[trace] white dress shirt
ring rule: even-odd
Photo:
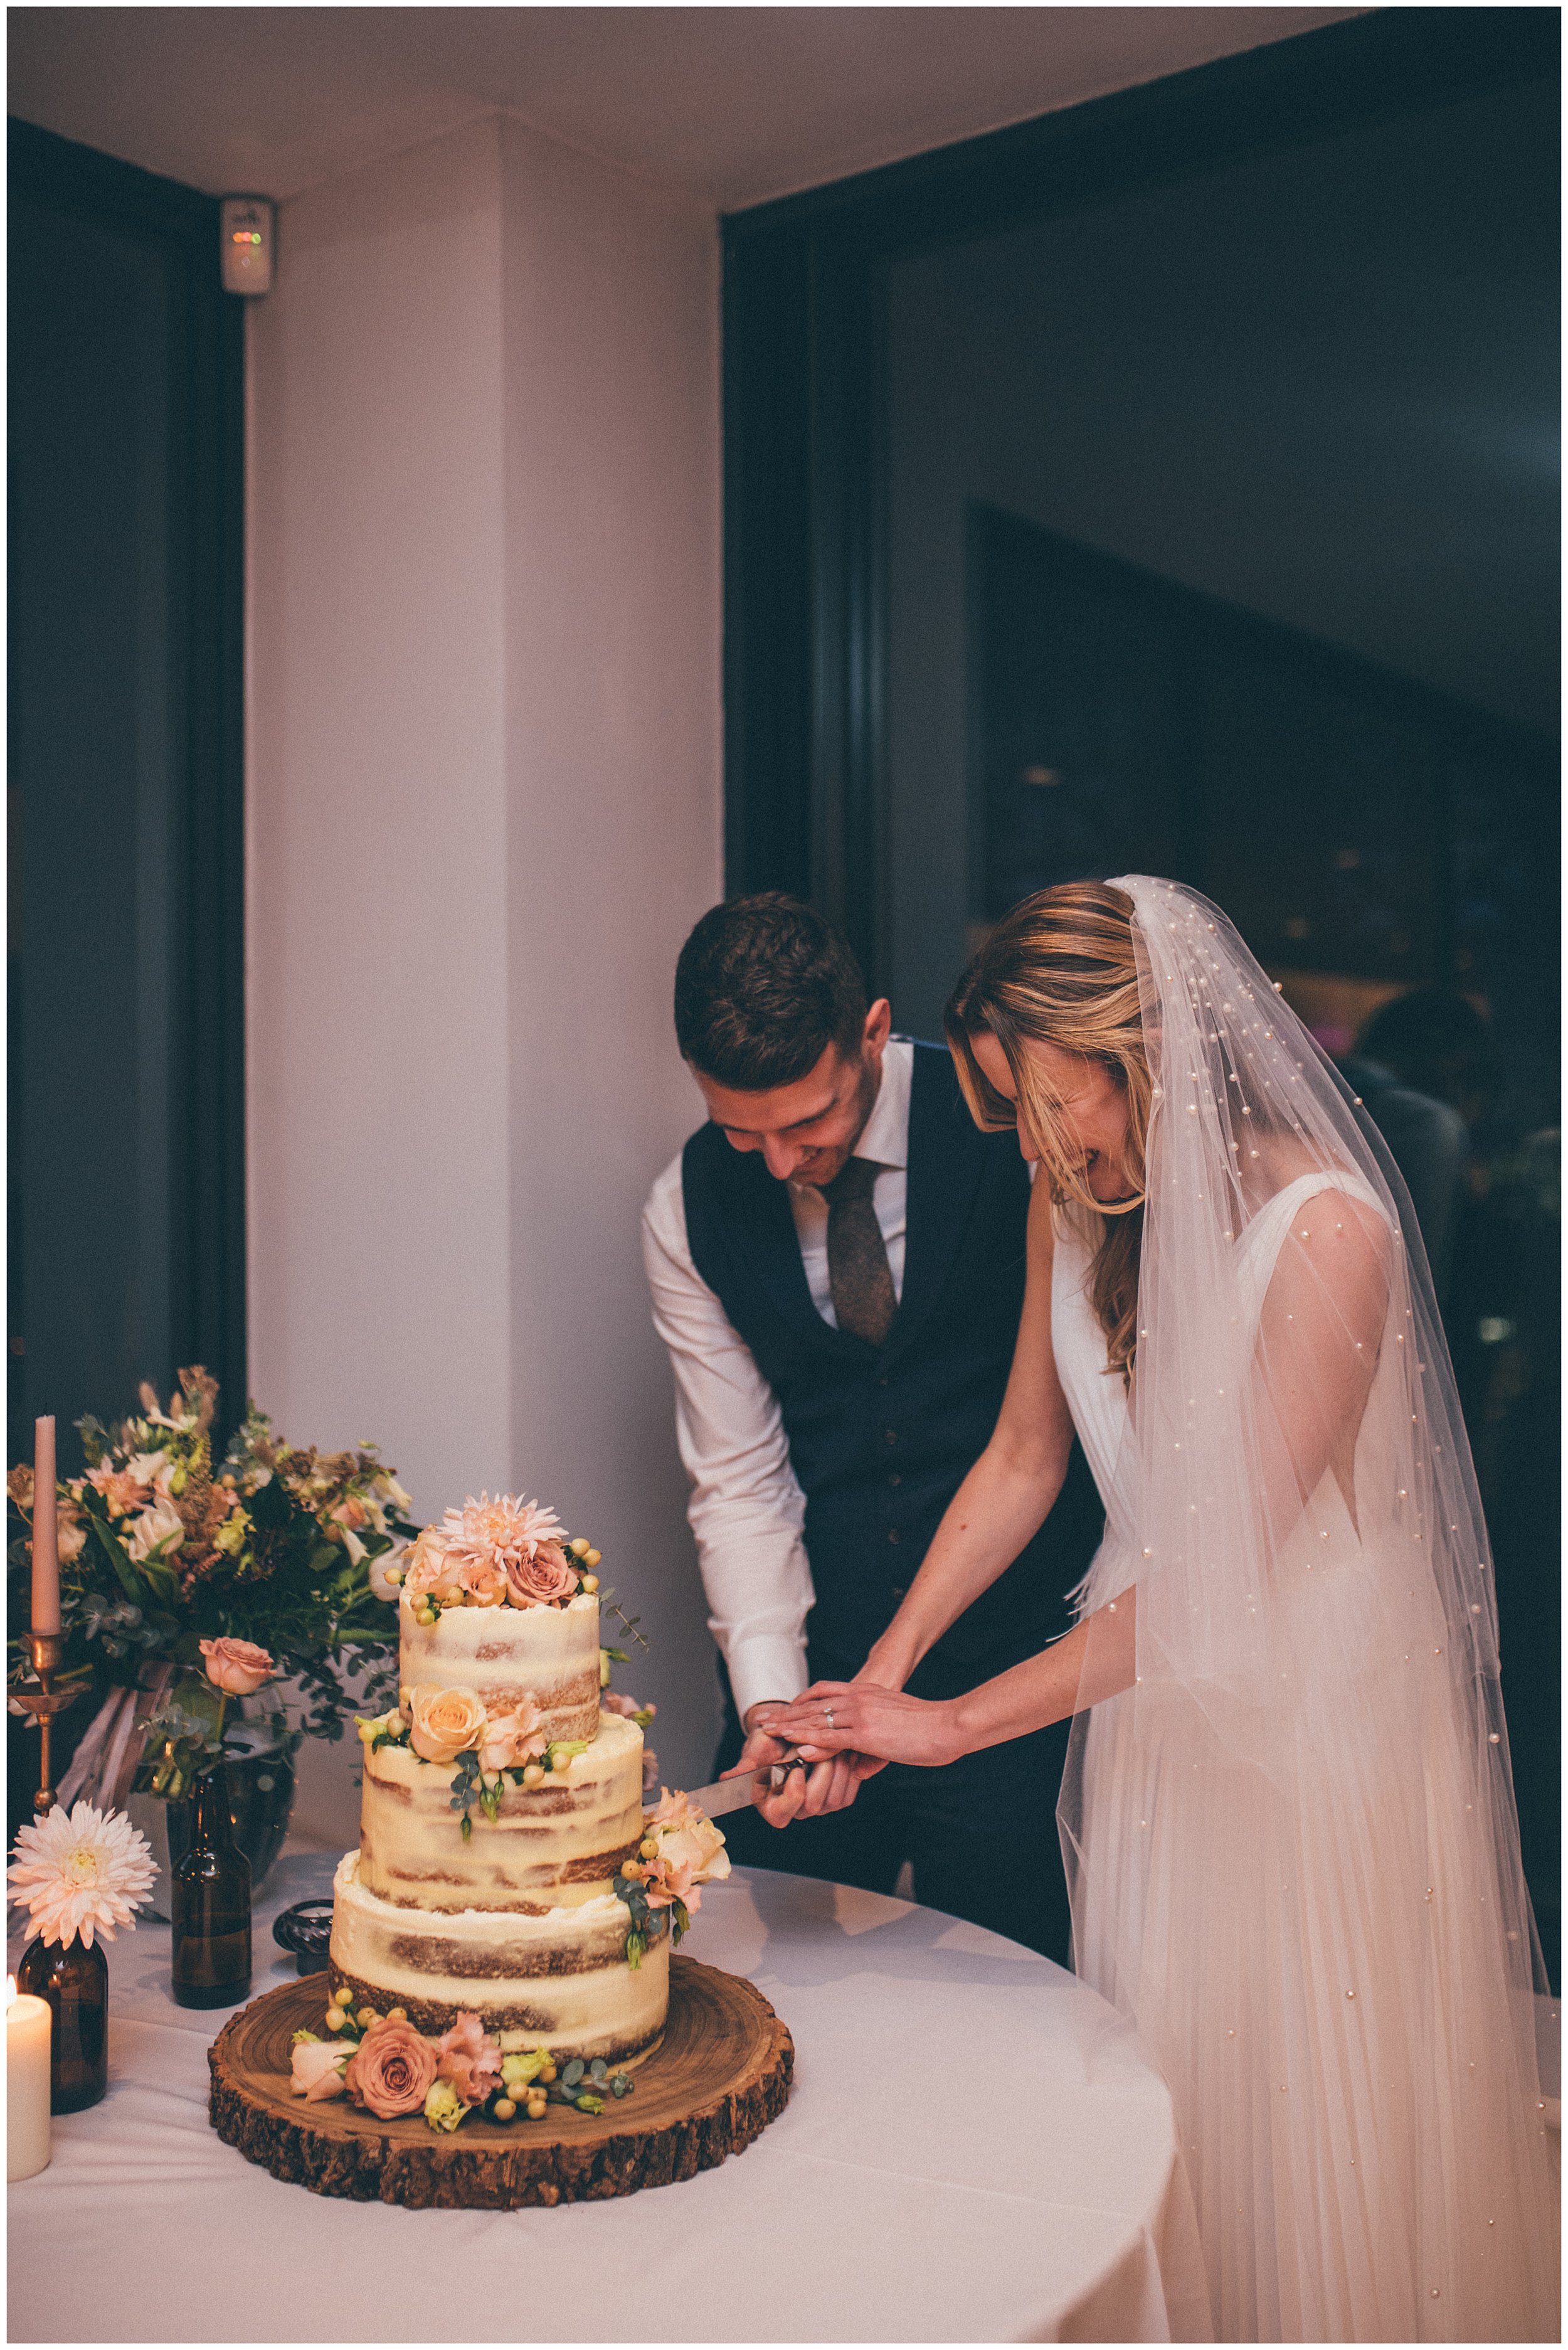
[[[725,1659],[740,1715],[763,1700],[792,1698],[806,1686],[805,1619],[815,1596],[803,1536],[805,1499],[790,1461],[779,1400],[690,1254],[679,1154],[655,1182],[642,1214],[643,1248],[656,1328],[669,1349],[675,1376],[678,1442],[691,1486],[689,1512],[709,1607],[709,1627]],[[887,1250],[896,1298],[901,1299],[906,1246],[909,1121],[914,1045],[896,1036],[886,1046],[877,1096],[854,1155],[878,1164],[872,1201]],[[822,1319],[836,1327],[827,1268],[827,1202],[815,1187],[790,1182],[787,1189],[808,1290]]]

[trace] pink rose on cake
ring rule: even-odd
[[[528,1555],[508,1561],[506,1571],[506,1595],[512,1605],[518,1607],[554,1604],[574,1596],[577,1588],[577,1575],[560,1544],[553,1540],[541,1542]]]
[[[344,2068],[350,2052],[341,2045],[309,2037],[296,2042],[293,2047],[290,2086],[295,2095],[305,2096],[307,2102],[325,2101],[344,2095]]]
[[[527,1692],[508,1713],[489,1716],[480,1745],[480,1761],[483,1771],[498,1772],[520,1766],[544,1753],[548,1743],[535,1693]]]
[[[274,1659],[265,1649],[252,1642],[227,1637],[214,1639],[201,1639],[198,1646],[204,1659],[207,1679],[215,1687],[228,1695],[250,1695],[276,1672]]]
[[[451,1763],[462,1752],[476,1745],[486,1729],[485,1709],[476,1691],[470,1689],[418,1685],[407,1690],[407,1705],[410,1724],[410,1743],[415,1752],[432,1763]]]
[[[437,2054],[434,2045],[405,2021],[382,2020],[370,2027],[347,2064],[344,2079],[350,2098],[380,2118],[389,2119],[422,2109],[427,2095],[436,2077]]]
[[[502,2082],[502,2053],[498,2042],[485,2034],[478,2014],[461,2011],[454,2024],[436,2044],[436,2077],[449,2084],[462,2101],[469,2106],[481,2105]]]
[[[657,1839],[659,1850],[646,1866],[645,1888],[650,1908],[666,1908],[680,1899],[692,1914],[701,1906],[698,1886],[727,1877],[732,1870],[722,1834],[684,1794],[661,1790],[661,1801],[644,1819],[645,1839]]]

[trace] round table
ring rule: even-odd
[[[208,2127],[206,2050],[225,2012],[181,2010],[169,1998],[169,1929],[150,1923],[111,1943],[110,2088],[99,2107],[56,2120],[50,2168],[10,2189],[9,2338],[25,2341],[853,2341],[1149,2340],[1202,2338],[1208,2319],[1200,2257],[1167,2090],[1122,2018],[1071,1975],[1012,1942],[910,1903],[770,1871],[741,1871],[708,1889],[686,1947],[698,1959],[752,1977],[790,2026],[797,2050],[796,2085],[786,2111],[747,2152],[690,2181],[613,2201],[504,2213],[417,2211],[318,2198],[249,2165]],[[276,1864],[256,1908],[256,1992],[293,1972],[269,1936],[278,1908],[328,1887],[335,1856],[294,1854]]]

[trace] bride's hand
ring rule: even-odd
[[[928,1701],[860,1679],[853,1683],[820,1681],[781,1711],[769,1728],[795,1745],[809,1761],[850,1752],[866,1759],[936,1767],[952,1762],[964,1751],[951,1702]]]
[[[777,1793],[769,1790],[766,1775],[770,1765],[781,1762],[793,1749],[790,1742],[775,1734],[775,1716],[783,1710],[784,1700],[759,1703],[745,1716],[746,1738],[739,1762],[720,1775],[722,1781],[751,1772],[755,1777],[753,1803],[770,1825],[780,1829],[796,1819],[808,1819],[847,1807],[856,1799],[862,1779],[885,1767],[880,1762],[846,1752],[826,1759],[814,1759],[810,1769],[790,1769]]]

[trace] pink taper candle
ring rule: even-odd
[[[55,1419],[50,1416],[36,1419],[36,1433],[31,1606],[32,1629],[36,1634],[53,1635],[60,1633],[61,1622],[57,1534],[57,1497]]]

